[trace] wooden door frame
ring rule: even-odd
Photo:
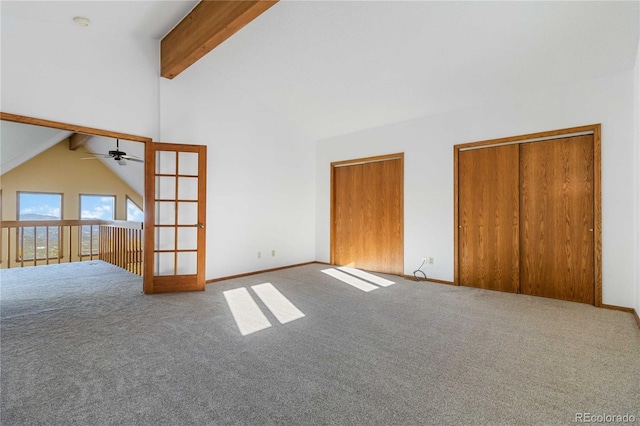
[[[119,139],[136,142],[140,142],[145,144],[145,153],[148,146],[153,143],[151,138],[124,133],[111,131],[61,122],[25,116],[3,112],[0,112],[0,120],[24,124],[39,126],[85,134],[93,136],[100,136],[115,139]],[[145,234],[149,224],[145,208],[145,216],[143,228]],[[146,173],[143,173],[143,181],[146,185]],[[144,258],[144,251],[146,246],[143,245],[143,260]],[[146,233],[144,238],[146,239]]]
[[[594,225],[594,284],[595,306],[599,307],[603,306],[602,301],[602,198],[601,175],[601,123],[583,126],[542,132],[489,140],[454,145],[454,277],[454,285],[460,285],[459,274],[459,203],[458,158],[460,150],[508,144],[516,144],[566,138],[576,134],[592,132],[594,153],[593,162],[593,191]]]
[[[331,223],[330,230],[330,263],[335,265],[335,234],[336,230],[335,211],[335,169],[339,167],[350,166],[369,163],[386,161],[400,159],[402,171],[401,182],[402,189],[401,196],[400,205],[402,212],[401,218],[402,220],[401,227],[402,231],[400,234],[401,238],[402,256],[403,269],[404,267],[404,153],[396,153],[390,154],[333,162],[330,163],[331,168],[330,179],[330,219]]]
[[[9,113],[0,111],[0,119],[5,121],[69,131],[94,136],[100,136],[109,138],[126,140],[136,142],[140,142],[145,144],[145,156],[148,157],[148,153],[152,151],[152,147],[156,144],[151,138],[119,132],[111,131],[61,122]],[[145,158],[145,169],[143,175],[143,183],[145,184],[143,237],[144,241],[142,257],[145,261],[143,276],[143,291],[149,287],[148,280],[153,279],[153,262],[147,262],[147,250],[150,249],[153,254],[154,238],[154,214],[153,207],[150,208],[148,203],[149,197],[149,190],[155,188],[155,181],[147,176],[147,166],[150,160],[155,165],[155,156],[151,158]],[[206,193],[206,166],[198,189],[199,199],[201,194]],[[198,251],[198,262],[204,264],[206,261],[205,255],[206,245],[206,234],[204,240],[205,248]],[[204,234],[205,230],[202,228],[198,230],[199,234]],[[206,277],[202,276],[201,282],[206,283]],[[205,147],[205,160],[206,158],[206,145]],[[207,206],[200,206],[204,209]],[[179,144],[174,145],[183,146]]]
[[[101,136],[109,138],[146,143],[152,142],[151,138],[124,133],[104,130],[95,128],[54,121],[48,120],[13,114],[4,112],[0,112],[0,120],[45,127],[85,134],[93,136]]]

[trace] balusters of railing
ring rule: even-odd
[[[92,260],[96,258],[123,268],[142,276],[143,248],[142,241],[142,223],[121,221],[85,220],[62,220],[58,221],[1,221],[0,260],[0,267],[9,268],[13,266],[12,256],[17,266],[40,265],[49,264],[55,261],[59,263],[81,261],[87,258]],[[88,227],[88,253],[83,253],[83,243],[87,236],[83,234],[83,226]],[[94,253],[94,239],[96,235],[93,227],[99,225],[97,240],[98,254]],[[33,230],[32,247],[28,247],[27,234],[26,230]],[[55,228],[58,234],[54,237],[52,232]],[[39,234],[38,230],[44,231],[44,235]],[[39,247],[45,252],[39,254]],[[69,253],[65,260],[63,253]],[[58,254],[51,257],[52,251]],[[32,249],[33,256],[28,255]]]
[[[102,260],[123,268],[139,275],[142,275],[142,223],[136,222],[114,221],[101,225],[100,233],[103,245],[102,254]]]

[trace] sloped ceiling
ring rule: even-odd
[[[210,69],[212,78],[219,78],[240,89],[257,103],[285,118],[316,140],[422,116],[491,103],[516,101],[523,94],[632,69],[636,53],[640,21],[640,1],[580,2],[532,2],[380,1],[287,1],[283,0],[193,65]],[[2,19],[26,19],[68,25],[72,16],[85,15],[92,19],[92,25],[85,29],[105,36],[161,38],[194,7],[197,1],[151,1],[140,2],[75,2],[1,1]],[[176,78],[190,78],[188,70]]]
[[[631,69],[634,63],[640,20],[640,2],[531,2],[325,1],[281,1],[202,59],[194,66],[205,66],[270,109],[288,118],[317,140],[327,137],[423,116],[496,102],[516,101],[521,94]]]
[[[121,179],[125,182],[141,196],[144,197],[144,164],[136,162],[129,162],[124,166],[119,165],[116,161],[110,158],[99,158],[103,163]],[[89,152],[102,154],[106,154],[110,150],[116,150],[116,140],[104,137],[94,136],[87,142],[85,146]],[[144,143],[121,140],[119,142],[121,151],[144,160]]]
[[[0,173],[4,174],[67,138],[73,133],[68,131],[33,125],[4,121],[0,121]],[[121,166],[114,159],[97,157],[96,161],[100,161],[104,164],[140,195],[144,195],[144,163],[127,162],[126,166]],[[85,147],[89,152],[99,154],[107,154],[109,150],[115,150],[117,140],[93,135],[87,142]],[[120,140],[120,150],[144,160],[144,143]]]
[[[73,132],[44,127],[4,121],[0,121],[0,173],[3,174],[9,171],[39,154],[70,136]]]

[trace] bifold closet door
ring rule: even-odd
[[[517,144],[503,146],[460,151],[458,159],[459,210],[458,214],[459,236],[459,276],[461,285],[507,292],[517,292],[519,283],[519,188],[518,158],[519,152]]]
[[[544,142],[525,143],[520,145],[520,233],[521,249],[520,292],[526,294],[593,304],[594,300],[594,211],[593,134]]]

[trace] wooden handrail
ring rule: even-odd
[[[111,227],[130,229],[139,230],[143,230],[143,222],[124,221],[120,220],[115,220],[111,221],[104,221],[100,225]]]
[[[1,221],[1,228],[12,228],[35,227],[47,227],[70,226],[78,226],[101,225],[107,221],[103,220],[90,219],[86,220],[23,220]]]
[[[84,219],[82,220],[20,220],[4,221],[0,222],[1,228],[11,228],[34,227],[48,227],[71,226],[87,226],[96,225],[143,230],[143,222],[136,222],[117,220],[110,221],[95,219]]]

